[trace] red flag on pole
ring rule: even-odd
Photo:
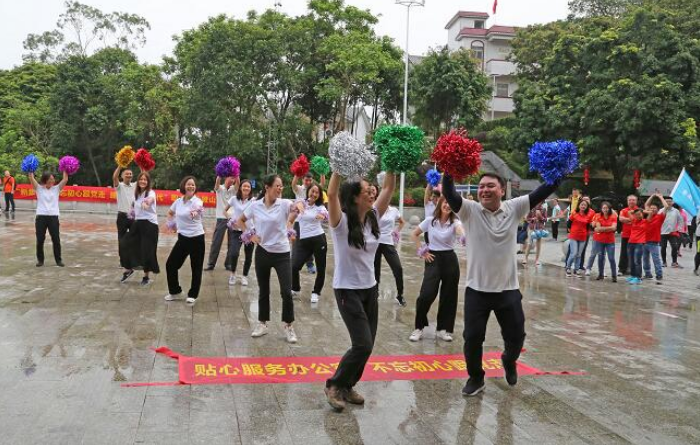
[[[493,14],[496,14],[497,8],[498,0],[494,0],[493,9]]]

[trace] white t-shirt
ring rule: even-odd
[[[229,200],[237,191],[234,185],[227,190],[224,185],[220,185],[216,191],[215,189],[216,197],[216,219],[227,219],[225,212],[226,204]]]
[[[517,261],[515,252],[517,228],[520,222],[529,213],[529,197],[527,195],[502,202],[500,208],[494,212],[485,209],[479,202],[463,199],[461,208],[458,215],[463,224],[464,232],[470,244],[467,250],[467,286],[477,291],[498,293],[519,288],[517,269]]]
[[[379,222],[380,235],[379,242],[380,244],[395,245],[391,234],[394,228],[396,222],[400,218],[400,214],[399,210],[395,207],[389,206]]]
[[[198,197],[194,196],[190,199],[185,201],[184,197],[180,197],[171,205],[170,210],[175,213],[175,220],[177,228],[177,232],[181,235],[190,238],[205,234],[203,226],[201,213],[192,217],[192,211],[196,207],[203,207],[202,201]]]
[[[457,228],[460,220],[455,219],[454,223],[450,223],[449,220],[443,225],[439,220],[432,224],[434,217],[427,217],[418,227],[424,232],[429,233],[429,248],[433,251],[447,251],[454,250],[454,244],[457,238]]]
[[[436,204],[431,201],[430,201],[424,206],[425,214],[425,218],[433,217],[436,208]]]
[[[120,182],[116,188],[117,206],[118,212],[128,213],[131,209],[132,205],[135,200],[135,187],[133,182],[127,185],[122,182]]]
[[[294,190],[295,196],[297,200],[305,200],[306,198],[306,186],[302,185],[296,185],[296,189]]]
[[[158,221],[156,207],[156,193],[151,189],[145,197],[143,192],[136,200],[135,198],[134,204],[135,220],[145,220],[149,221],[154,224],[158,224]],[[152,198],[152,202],[150,206],[143,210],[142,204],[146,198]]]
[[[333,289],[369,289],[376,285],[374,274],[374,258],[380,241],[371,233],[371,227],[368,223],[364,225],[365,249],[359,249],[348,245],[348,227],[346,214],[343,212],[337,227],[330,229],[334,247],[334,262]]]
[[[243,214],[245,210],[254,202],[254,199],[249,199],[240,201],[235,194],[228,201],[228,205],[232,208],[228,211],[231,212],[231,220],[238,221]],[[254,227],[252,220],[246,220],[246,228],[250,229]]]
[[[247,220],[252,219],[255,226],[257,236],[260,236],[260,246],[270,253],[283,253],[290,252],[290,244],[287,235],[287,221],[293,204],[293,200],[283,199],[279,198],[270,207],[266,207],[264,199],[256,200],[245,209],[244,214]]]
[[[322,220],[317,219],[317,216],[322,213],[327,212],[324,206],[319,206],[313,205],[306,208],[306,209],[297,219],[300,229],[300,239],[304,239],[325,234],[322,225]]]
[[[59,197],[61,190],[61,186],[55,185],[48,189],[41,185],[36,190],[37,202],[36,215],[51,216],[60,216],[59,207]]]

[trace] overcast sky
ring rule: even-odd
[[[282,2],[282,10],[291,16],[305,13],[307,0],[81,0],[81,2],[99,8],[104,12],[121,11],[141,15],[150,22],[151,28],[146,46],[137,51],[140,60],[159,64],[163,55],[171,54],[173,46],[172,36],[197,26],[209,17],[221,14],[242,18],[251,9],[263,10],[272,7],[276,1]],[[0,0],[0,17],[4,18],[0,31],[0,70],[22,64],[23,42],[29,33],[41,33],[55,28],[56,19],[64,9],[64,0]],[[444,28],[449,19],[459,10],[491,12],[493,0],[426,0],[426,7],[412,8],[410,54],[422,54],[432,47],[446,44],[447,32]],[[520,26],[537,23],[544,23],[564,18],[568,15],[567,0],[498,0],[498,14],[489,20],[488,24]],[[390,35],[403,49],[405,42],[405,8],[395,4],[395,0],[346,0],[347,4],[370,10],[381,17],[376,29],[380,35]]]

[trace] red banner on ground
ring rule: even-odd
[[[108,187],[72,186],[65,186],[58,198],[62,201],[70,201],[108,203],[116,203],[116,189]],[[178,191],[164,190],[154,190],[156,194],[157,205],[170,205],[182,195]],[[36,199],[36,193],[30,184],[19,184],[16,188],[15,199],[25,199],[32,200]],[[215,193],[207,192],[198,192],[197,195],[203,202],[205,207],[216,207],[216,197]]]
[[[167,348],[160,348],[156,351],[179,361],[179,384],[244,384],[267,383],[302,383],[323,382],[333,375],[341,357],[190,357],[177,354]],[[467,378],[465,361],[463,355],[421,355],[419,356],[372,356],[366,366],[361,380],[366,381],[419,380],[430,379],[463,379]],[[496,378],[504,376],[499,352],[486,352],[482,364],[488,378]],[[572,374],[567,372],[545,372],[518,361],[517,366],[519,376],[557,374]],[[165,383],[124,384],[123,386],[135,386],[173,384]]]

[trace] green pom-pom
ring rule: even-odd
[[[412,170],[420,164],[424,159],[424,132],[417,127],[413,126],[390,125],[382,127],[376,131],[373,142],[381,154],[382,169],[386,171],[397,172],[406,172]]]
[[[314,173],[320,176],[323,175],[328,175],[330,171],[330,166],[329,162],[325,157],[321,156],[314,156],[311,161],[310,169]]]

